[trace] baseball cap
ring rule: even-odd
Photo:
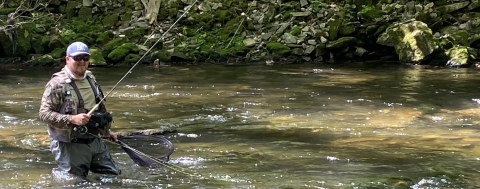
[[[90,55],[88,46],[84,43],[80,42],[74,42],[68,46],[66,53],[67,56],[76,56],[82,54],[86,54]]]

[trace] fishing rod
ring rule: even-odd
[[[113,87],[90,111],[86,114],[90,115],[95,111],[106,98],[118,85],[126,76],[132,72],[132,71],[141,61],[155,46],[158,42],[164,38],[167,33],[171,30],[176,23],[188,13],[193,6],[198,0],[195,0],[179,18],[169,27],[155,43],[151,46],[137,62],[129,69],[126,73]]]
[[[141,61],[157,44],[160,40],[164,39],[164,38],[169,31],[185,16],[196,3],[199,0],[195,0],[187,9],[162,35],[144,54],[125,74],[112,88],[87,114],[90,115],[97,109],[100,105],[111,93],[118,86],[120,82],[124,80],[128,74],[132,73],[132,71]],[[119,145],[125,150],[129,150],[137,154],[153,161],[154,162],[164,166],[174,171],[176,171],[183,174],[191,176],[199,176],[198,174],[194,173],[188,173],[182,170],[183,168],[179,166],[171,164],[167,162],[151,156],[135,149],[131,147],[125,143],[119,140],[115,142],[108,140],[104,140],[106,141],[114,144]],[[96,137],[99,137],[95,135],[94,135],[87,131],[86,130],[87,133]]]

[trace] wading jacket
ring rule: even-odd
[[[43,94],[39,111],[39,119],[47,124],[48,128],[48,132],[51,139],[60,141],[65,142],[71,142],[75,137],[74,126],[70,124],[71,115],[66,115],[62,108],[65,101],[65,91],[69,90],[72,92],[73,108],[74,106],[72,115],[77,114],[77,108],[79,104],[79,101],[71,85],[70,84],[73,79],[69,75],[65,69],[68,69],[65,67],[60,71],[53,74],[49,82],[46,84],[44,94]],[[95,78],[91,72],[87,70],[85,76],[90,78],[92,82],[96,84]],[[102,107],[105,107],[102,101]],[[91,99],[84,99],[87,100],[93,100]],[[107,133],[101,133],[105,135]]]

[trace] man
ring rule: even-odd
[[[116,141],[118,136],[110,131],[111,121],[111,116],[106,110],[103,102],[93,114],[89,116],[88,112],[99,102],[103,95],[92,73],[88,69],[90,55],[88,46],[81,42],[74,42],[68,46],[65,59],[67,64],[61,71],[54,74],[46,85],[44,93],[41,102],[39,113],[40,120],[47,123],[50,140],[50,148],[60,171],[69,173],[83,178],[87,177],[89,171],[101,174],[120,175],[121,171],[112,159],[110,153],[105,144],[100,137],[106,137]]]

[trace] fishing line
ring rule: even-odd
[[[126,73],[113,87],[92,109],[88,112],[88,115],[91,115],[99,106],[106,98],[118,85],[126,76],[132,72],[132,71],[141,61],[156,45],[159,41],[163,39],[168,32],[173,28],[173,26],[177,24],[177,22],[187,14],[193,6],[198,0],[195,0],[179,18],[169,27],[155,43],[151,46],[137,62],[129,69]]]

